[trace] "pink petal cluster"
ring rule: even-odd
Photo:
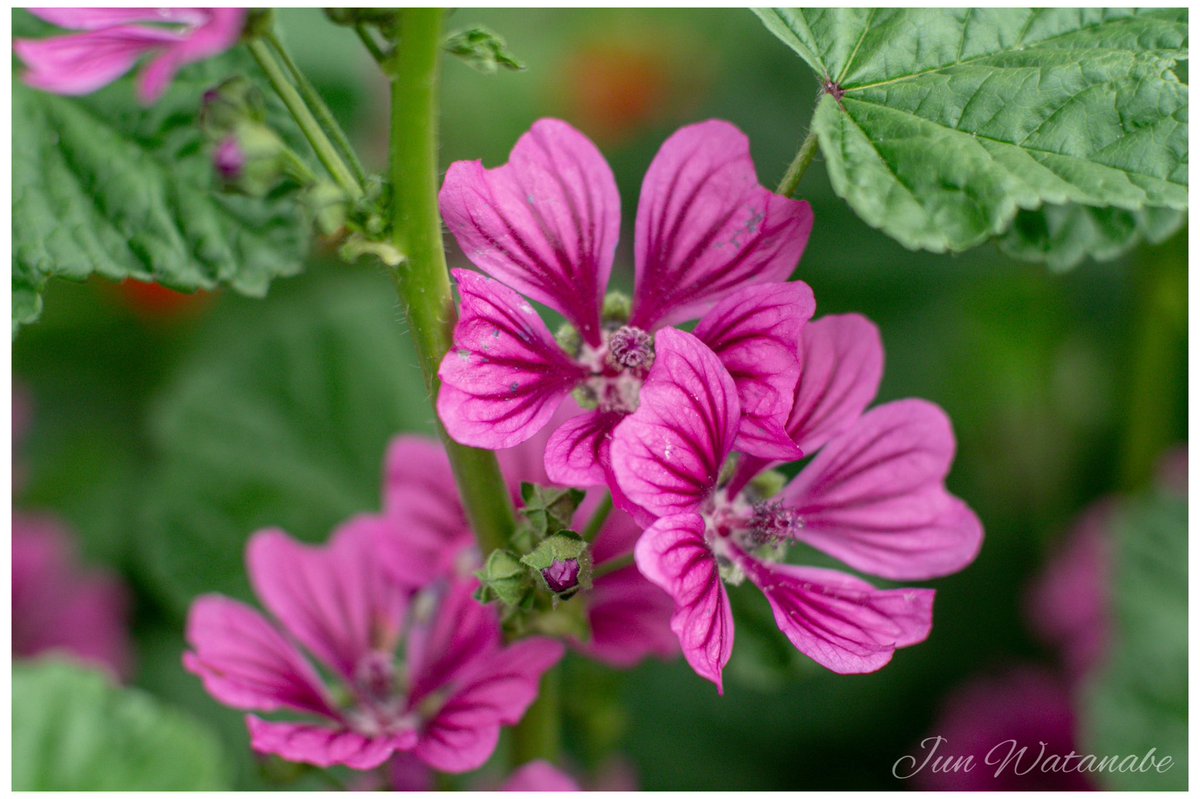
[[[236,44],[241,34],[246,14],[245,9],[219,8],[141,8],[119,9],[78,8],[37,8],[28,10],[49,23],[81,32],[37,40],[23,39],[14,42],[14,50],[27,67],[22,79],[29,85],[45,91],[68,95],[88,94],[111,83],[130,71],[141,58],[151,56],[138,81],[138,96],[143,103],[150,104],[160,99],[181,67],[221,54]]]
[[[378,550],[382,560],[399,579],[416,580],[422,575],[465,573],[478,567],[478,556],[446,454],[434,441],[418,436],[398,436],[388,450],[384,492],[384,528],[403,532],[403,540],[385,539]],[[578,645],[583,654],[617,667],[630,667],[649,656],[668,658],[678,654],[678,645],[668,625],[672,609],[671,601],[631,565],[596,578],[591,591],[571,601],[586,601],[592,640]],[[520,446],[499,452],[502,470],[516,506],[521,507],[520,483],[550,484],[541,457],[547,436],[543,432]],[[598,568],[629,555],[642,530],[627,513],[614,509],[591,546],[593,562]],[[576,513],[580,526],[595,511],[602,497],[593,490]]]
[[[60,522],[48,516],[17,512],[13,515],[12,538],[12,639],[14,657],[27,657],[56,652],[108,667],[118,676],[129,677],[132,660],[128,631],[129,598],[124,586],[112,576],[102,572],[84,571],[77,564],[71,535]]]
[[[682,128],[664,143],[644,178],[635,229],[635,291],[627,312],[604,311],[620,224],[620,202],[612,172],[594,145],[578,131],[559,120],[543,119],[519,139],[506,165],[488,171],[478,162],[457,162],[449,168],[440,196],[441,213],[466,256],[488,276],[456,269],[462,304],[452,350],[441,363],[438,411],[450,435],[460,443],[494,450],[516,446],[546,426],[569,394],[590,411],[557,425],[545,449],[545,469],[555,483],[594,487],[607,483],[608,451],[613,427],[639,407],[641,386],[655,361],[659,335],[671,325],[702,317],[696,336],[717,355],[734,379],[743,412],[737,421],[739,450],[770,458],[795,458],[801,455],[783,428],[799,369],[792,342],[815,308],[811,291],[802,283],[785,283],[805,249],[813,221],[809,204],[777,196],[758,184],[746,137],[730,124],[714,120]],[[564,315],[571,344],[561,345],[524,296]]]
[[[310,717],[301,721],[247,718],[253,749],[321,767],[340,765],[363,770],[380,766],[396,752],[408,752],[432,769],[461,773],[481,766],[494,751],[501,726],[515,724],[536,697],[541,675],[561,658],[564,648],[557,642],[532,637],[506,646],[496,611],[474,601],[475,580],[431,575],[416,583],[400,580],[380,563],[381,519],[363,516],[346,523],[322,548],[299,544],[275,529],[256,533],[247,547],[248,570],[254,590],[273,618],[221,595],[197,599],[188,617],[187,637],[192,650],[185,655],[185,667],[200,677],[211,695],[231,707],[265,713],[285,711]],[[323,682],[313,660],[337,682],[332,689]]]
[[[862,316],[828,316],[803,328],[796,350],[803,365],[785,428],[806,454],[818,453],[777,496],[765,495],[754,478],[770,463],[758,458],[743,458],[735,470],[726,467],[739,442],[743,400],[732,377],[715,354],[694,335],[670,329],[658,333],[657,358],[642,389],[642,405],[615,428],[611,450],[614,495],[647,529],[635,546],[640,571],[672,596],[677,606],[671,623],[695,672],[722,687],[722,671],[732,652],[734,625],[725,583],[751,582],[763,592],[783,633],[801,652],[838,674],[871,672],[887,664],[896,649],[922,642],[931,630],[932,589],[877,589],[862,579],[834,570],[781,564],[788,546],[802,542],[866,573],[892,580],[923,580],[956,572],[974,560],[982,541],[982,527],[972,511],[943,487],[956,448],[950,423],[939,407],[920,400],[900,400],[863,412],[876,394],[884,358],[876,328]]]

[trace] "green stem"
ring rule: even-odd
[[[378,63],[382,64],[386,59],[387,55],[380,47],[368,29],[362,24],[356,24],[354,29],[359,38],[374,60]]]
[[[247,43],[248,48],[266,75],[271,84],[312,146],[318,158],[332,177],[353,200],[362,196],[362,190],[296,89],[288,79],[262,39],[256,39]]]
[[[611,493],[606,493],[604,498],[589,520],[582,534],[583,539],[589,543],[593,542],[611,513],[613,509],[613,499]]]
[[[301,95],[323,129],[332,139],[334,144],[349,163],[350,168],[359,186],[364,186],[367,181],[367,176],[354,148],[343,130],[319,93],[295,62],[275,31],[271,30],[264,36],[277,54],[294,81]]]
[[[1178,236],[1162,247],[1142,247],[1134,264],[1132,278],[1135,297],[1134,325],[1125,384],[1128,390],[1125,427],[1121,444],[1119,484],[1125,490],[1137,490],[1152,478],[1160,456],[1173,441],[1178,398],[1182,381],[1186,380],[1187,294],[1186,236]]]
[[[438,213],[437,112],[437,76],[441,39],[442,9],[415,8],[398,11],[403,43],[389,64],[392,80],[392,96],[389,176],[392,187],[392,243],[407,259],[395,271],[396,288],[407,310],[410,329],[430,397],[436,399],[440,384],[437,373],[442,358],[450,350],[456,314],[443,247],[441,220]],[[492,550],[506,546],[515,526],[512,503],[493,452],[465,447],[451,440],[439,422],[439,426],[469,520],[479,540],[485,559]]]
[[[510,765],[514,767],[539,759],[554,763],[559,760],[561,749],[560,694],[561,667],[554,667],[543,676],[538,697],[529,708],[522,720],[512,731],[512,746],[510,754]]]
[[[635,555],[631,552],[623,556],[610,560],[594,568],[591,579],[595,580],[630,566],[635,562]]]
[[[811,128],[788,168],[776,191],[781,196],[790,197],[795,193],[801,180],[817,154],[819,147],[815,128]]]

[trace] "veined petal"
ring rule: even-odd
[[[665,659],[679,655],[680,644],[670,625],[675,606],[672,598],[646,579],[635,566],[631,565],[596,579],[588,599],[588,617],[592,637],[581,649],[587,656],[618,668],[629,668],[652,656]]]
[[[233,47],[239,40],[245,20],[246,10],[237,8],[203,9],[204,16],[203,23],[187,34],[181,41],[167,49],[163,54],[148,64],[139,77],[138,86],[139,99],[145,104],[153,103],[165,92],[178,70],[185,66],[217,55]]]
[[[734,548],[734,557],[752,582],[762,590],[772,609],[778,626],[798,650],[829,670],[843,674],[869,673],[880,669],[890,661],[895,649],[917,644],[927,638],[932,625],[933,589],[880,590],[857,578],[832,570],[763,563]]]
[[[566,356],[532,306],[509,288],[485,276],[464,270],[453,270],[462,298],[461,317],[454,331],[454,348],[445,356],[438,373],[444,383],[438,398],[438,413],[452,438],[461,444],[489,449],[512,447],[530,438],[549,420],[561,402],[584,375],[584,369]]]
[[[559,484],[580,487],[603,486],[606,482],[606,466],[610,460],[610,449],[614,427],[625,418],[621,413],[596,411],[573,417],[558,427],[548,441],[545,451],[545,470],[550,480]]]
[[[418,436],[405,435],[393,439],[387,453],[384,492],[384,520],[378,555],[392,577],[407,586],[420,588],[437,579],[451,575],[462,552],[475,543],[458,494],[448,457],[443,448],[433,440]]]
[[[370,770],[381,765],[396,752],[411,749],[417,736],[414,731],[382,734],[378,736],[368,737],[345,728],[333,728],[301,723],[268,722],[252,715],[246,718],[253,750],[263,754],[276,755],[288,761],[306,763],[325,768],[340,765],[359,770]]]
[[[400,586],[386,577],[375,550],[379,539],[380,518],[361,516],[342,525],[327,546],[306,546],[275,529],[255,533],[247,548],[248,573],[256,593],[286,629],[311,652],[347,680],[353,680],[360,659],[373,652],[394,649],[407,603]]]
[[[413,600],[413,618],[406,640],[408,678],[409,686],[408,697],[410,705],[414,707],[446,686],[462,682],[463,674],[470,672],[477,660],[490,658],[502,645],[500,622],[495,608],[477,602],[473,595],[477,585],[476,580],[459,579],[451,581],[442,581],[425,590]]]
[[[78,95],[90,93],[116,80],[129,71],[141,56],[178,42],[178,35],[170,32],[132,27],[119,27],[36,40],[18,40],[14,42],[14,50],[28,68],[22,77],[25,83],[40,90],[67,95]]]
[[[956,448],[949,420],[937,405],[920,400],[904,400],[879,406],[860,418],[852,428],[830,441],[807,468],[783,490],[780,498],[798,513],[803,523],[795,537],[862,571],[890,579],[926,579],[956,572],[975,559],[982,541],[982,526],[968,507],[945,492],[943,483]]]
[[[337,714],[330,704],[317,674],[306,660],[280,632],[256,611],[243,604],[221,596],[202,596],[194,602],[188,616],[186,638],[192,650],[183,654],[184,667],[201,678],[207,691],[220,702],[234,708],[267,712],[284,709],[296,710],[336,718]]]
[[[202,23],[211,10],[186,8],[30,8],[29,12],[45,21],[63,28],[89,31],[139,23],[153,23],[191,26]]]
[[[560,660],[564,652],[563,644],[547,639],[529,638],[476,660],[469,671],[461,676],[454,691],[434,717],[425,723],[414,751],[416,756],[437,770],[452,773],[459,773],[480,767],[491,755],[498,739],[500,726],[516,724],[537,696],[542,675]]]
[[[646,330],[696,317],[727,293],[748,283],[785,281],[796,267],[807,243],[814,219],[809,204],[773,194],[758,183],[746,136],[728,122],[712,120],[682,128],[665,142],[645,175],[637,214],[635,249],[637,279],[632,324]]]
[[[733,618],[727,594],[719,574],[716,558],[705,540],[705,521],[698,514],[680,514],[660,519],[644,532],[635,549],[636,563],[642,574],[673,597],[676,609],[671,619],[671,628],[678,637],[685,657],[697,674],[717,685],[719,693],[723,693],[722,672],[731,655],[734,635]]]
[[[742,415],[736,447],[741,452],[766,458],[795,461],[803,457],[804,451],[793,442],[784,427],[792,408],[795,389],[800,376],[800,364],[797,354],[801,333],[816,309],[812,289],[801,281],[750,286],[737,290],[720,301],[702,319],[693,334],[718,355],[737,387]]]
[[[620,200],[610,167],[588,138],[561,120],[541,119],[518,140],[506,165],[487,171],[480,162],[456,162],[449,167],[439,198],[442,215],[466,256],[483,271],[565,315],[593,347],[600,344],[600,312],[619,234]]]
[[[659,331],[656,337],[656,360],[640,394],[639,409],[616,426],[611,447],[612,469],[624,497],[657,517],[694,511],[715,488],[722,466],[732,450],[741,414],[735,384],[715,354],[691,334],[669,328]]]

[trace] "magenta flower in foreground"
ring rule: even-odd
[[[983,533],[974,512],[943,488],[955,446],[949,420],[937,406],[917,399],[892,402],[862,414],[876,392],[882,369],[882,349],[874,325],[854,315],[827,317],[806,327],[799,343],[803,368],[787,430],[807,453],[819,450],[812,462],[776,496],[765,495],[752,477],[767,464],[746,460],[731,476],[724,467],[736,444],[740,402],[734,383],[715,356],[692,335],[671,329],[660,332],[657,360],[642,390],[643,405],[615,429],[611,457],[620,502],[649,526],[637,543],[636,558],[640,571],[672,596],[677,606],[671,624],[694,671],[718,685],[733,645],[733,620],[724,584],[750,580],[765,594],[781,630],[799,650],[835,673],[869,673],[888,663],[895,649],[922,642],[931,630],[932,589],[879,590],[859,578],[833,570],[780,564],[788,545],[801,541],[864,572],[896,580],[925,579],[956,572],[975,559]]]
[[[445,451],[432,440],[416,436],[400,436],[392,442],[387,457],[383,520],[379,527],[379,557],[400,580],[414,585],[439,575],[466,574],[479,567],[475,539],[467,522]],[[593,640],[579,647],[588,656],[617,667],[629,667],[650,656],[666,658],[678,655],[678,644],[668,625],[673,604],[632,565],[597,578],[591,591],[571,602],[585,602]],[[521,507],[520,482],[548,483],[541,459],[544,436],[538,436],[521,446],[499,452],[502,468],[517,507]],[[592,549],[593,563],[600,567],[631,552],[642,529],[626,514],[615,509],[597,536]],[[588,520],[601,498],[593,491],[577,512],[577,519]]]
[[[545,454],[547,472],[556,483],[580,486],[603,485],[611,430],[639,405],[639,389],[654,362],[657,330],[704,315],[696,334],[731,372],[742,403],[737,449],[766,457],[795,459],[801,454],[782,429],[798,374],[793,342],[815,307],[810,288],[802,283],[785,283],[803,253],[813,224],[810,205],[772,194],[757,181],[746,137],[728,122],[710,121],[682,128],[664,143],[645,176],[636,221],[635,252],[636,282],[631,308],[605,301],[620,225],[619,198],[612,172],[592,142],[565,122],[544,118],[519,139],[506,165],[488,171],[478,161],[452,163],[439,197],[443,217],[468,259],[492,278],[456,269],[462,304],[452,350],[441,364],[438,412],[451,436],[463,444],[491,449],[516,446],[545,426],[568,394],[591,412],[570,418],[551,435]],[[570,325],[556,338],[521,294],[562,314]]]
[[[396,752],[410,752],[433,769],[458,773],[482,766],[497,745],[500,726],[517,723],[536,696],[541,675],[561,658],[564,648],[557,642],[534,638],[505,646],[496,613],[473,600],[474,581],[441,579],[418,591],[396,581],[380,566],[376,548],[378,520],[362,517],[345,524],[325,547],[306,547],[278,531],[260,531],[248,543],[247,560],[252,585],[279,625],[241,603],[217,595],[197,599],[188,617],[187,638],[193,650],[183,656],[186,668],[201,677],[209,693],[227,705],[248,711],[288,711],[314,717],[309,721],[268,721],[251,714],[247,719],[253,750],[323,767],[342,765],[361,770],[379,766]],[[338,683],[328,689],[305,654],[305,649]]]
[[[129,598],[123,586],[113,577],[99,572],[83,572],[75,561],[74,547],[69,533],[57,520],[50,517],[17,512],[13,515],[12,538],[12,643],[14,657],[27,657],[56,652],[109,667],[117,676],[128,676],[131,663],[130,641],[127,627]]]
[[[141,8],[119,9],[81,8],[35,8],[28,11],[57,26],[83,32],[37,40],[23,39],[14,42],[14,50],[28,68],[22,79],[29,85],[45,91],[68,95],[89,94],[124,76],[143,56],[151,57],[138,79],[138,97],[144,104],[151,104],[162,96],[180,67],[218,55],[232,47],[239,41],[246,14],[245,9],[217,8]]]

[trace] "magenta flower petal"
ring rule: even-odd
[[[734,549],[736,561],[768,600],[780,629],[798,650],[830,670],[842,674],[868,673],[880,669],[890,661],[895,649],[917,644],[926,639],[931,629],[934,591],[929,589],[878,590],[864,581],[838,571],[763,563]]]
[[[721,469],[734,444],[740,416],[736,385],[715,354],[691,334],[669,328],[659,331],[656,337],[656,361],[641,391],[639,409],[616,426],[611,447],[612,469],[624,497],[657,517],[697,510],[715,486]]]
[[[752,282],[783,282],[792,274],[807,244],[814,218],[809,203],[777,196],[759,185],[746,136],[728,122],[713,120],[681,128],[663,144],[645,176],[637,213],[635,247],[637,279],[632,324],[646,330],[699,316],[727,292]]]
[[[670,625],[675,606],[672,598],[646,579],[633,565],[596,579],[588,599],[588,616],[592,638],[582,649],[587,656],[618,668],[630,668],[648,657],[673,658],[679,654],[680,644]]]
[[[392,440],[387,453],[384,492],[384,523],[380,525],[380,540],[377,554],[394,579],[409,587],[422,587],[439,578],[450,575],[463,552],[474,544],[466,516],[459,499],[448,457],[443,449],[435,441],[418,436],[400,436]]]
[[[379,519],[363,516],[347,522],[335,533],[327,547],[307,546],[294,541],[281,531],[267,530],[254,534],[247,547],[248,570],[252,585],[263,603],[295,638],[343,678],[353,682],[361,659],[373,652],[393,650],[407,603],[399,585],[384,577],[376,552]]]
[[[610,447],[614,428],[625,417],[621,414],[613,412],[592,412],[573,417],[560,426],[551,436],[545,448],[545,469],[550,481],[560,484],[581,487],[601,486],[606,483],[607,465],[610,461]]]
[[[487,171],[480,162],[455,162],[448,170],[439,198],[443,218],[467,257],[482,270],[533,299],[564,314],[592,346],[600,344],[600,312],[619,234],[620,202],[613,174],[596,147],[582,134],[561,120],[541,119],[516,142],[507,165]]]
[[[750,286],[734,292],[717,303],[701,320],[693,334],[716,353],[737,387],[742,413],[736,449],[752,455],[783,460],[799,460],[804,454],[783,427],[792,409],[795,390],[801,372],[796,347],[802,331],[816,309],[812,289],[801,281]]]
[[[470,771],[483,765],[494,751],[499,735],[499,726],[516,724],[537,696],[542,675],[560,660],[564,652],[561,644],[550,639],[526,639],[506,648],[474,659],[469,670],[460,674],[454,692],[436,714],[422,729],[413,753],[436,770],[452,773]]]
[[[731,655],[734,636],[733,616],[726,591],[719,575],[717,561],[705,539],[705,522],[701,516],[694,514],[679,514],[659,519],[643,533],[635,549],[636,564],[644,576],[664,590],[673,598],[676,608],[671,620],[671,628],[679,639],[684,656],[697,674],[717,685],[719,693],[723,693],[722,672]]]
[[[307,763],[323,768],[341,765],[360,770],[369,770],[381,765],[396,752],[411,749],[417,735],[411,731],[368,737],[344,728],[332,728],[302,723],[269,722],[251,715],[246,718],[253,750],[263,754],[276,755],[289,761]]]
[[[177,44],[165,50],[163,54],[147,65],[140,75],[138,83],[138,95],[142,103],[149,104],[159,99],[169,86],[178,70],[184,66],[215,56],[233,47],[240,38],[245,19],[246,10],[234,8],[205,9],[206,20]]]
[[[454,331],[455,348],[446,355],[438,372],[444,384],[438,399],[438,413],[452,438],[463,444],[490,449],[507,448],[525,441],[545,425],[563,400],[584,375],[583,368],[568,359],[530,304],[509,288],[488,277],[464,270],[453,270],[462,298],[461,318]]]
[[[967,506],[945,492],[943,482],[953,458],[955,443],[949,420],[939,407],[921,400],[903,400],[879,406],[863,416],[852,428],[832,440],[784,491],[780,498],[801,516],[802,525],[795,537],[862,571],[890,579],[927,579],[957,572],[975,559],[982,542],[982,525]]]
[[[256,611],[238,602],[216,595],[200,597],[193,603],[188,616],[186,638],[193,651],[185,653],[183,661],[186,669],[200,677],[209,693],[222,703],[240,709],[267,712],[284,709],[308,712],[333,718],[337,717],[313,668],[284,636]]]
[[[89,31],[139,23],[157,23],[179,25],[201,25],[210,11],[205,9],[181,8],[30,8],[29,12],[45,21],[63,28]]]
[[[16,40],[13,49],[28,68],[21,78],[32,87],[57,94],[78,95],[90,93],[114,81],[129,71],[143,55],[163,48],[180,40],[179,35],[168,31],[130,27],[120,27],[36,40]]]
[[[482,605],[473,598],[474,584],[466,579],[437,585],[417,601],[427,601],[436,597],[436,613],[410,628],[407,635],[406,654],[409,687],[408,696],[410,704],[417,705],[447,685],[460,682],[461,673],[473,667],[474,659],[494,653],[502,644],[498,615],[494,607]]]
[[[573,792],[581,790],[578,783],[568,775],[542,759],[525,764],[513,772],[500,789],[506,792]]]

